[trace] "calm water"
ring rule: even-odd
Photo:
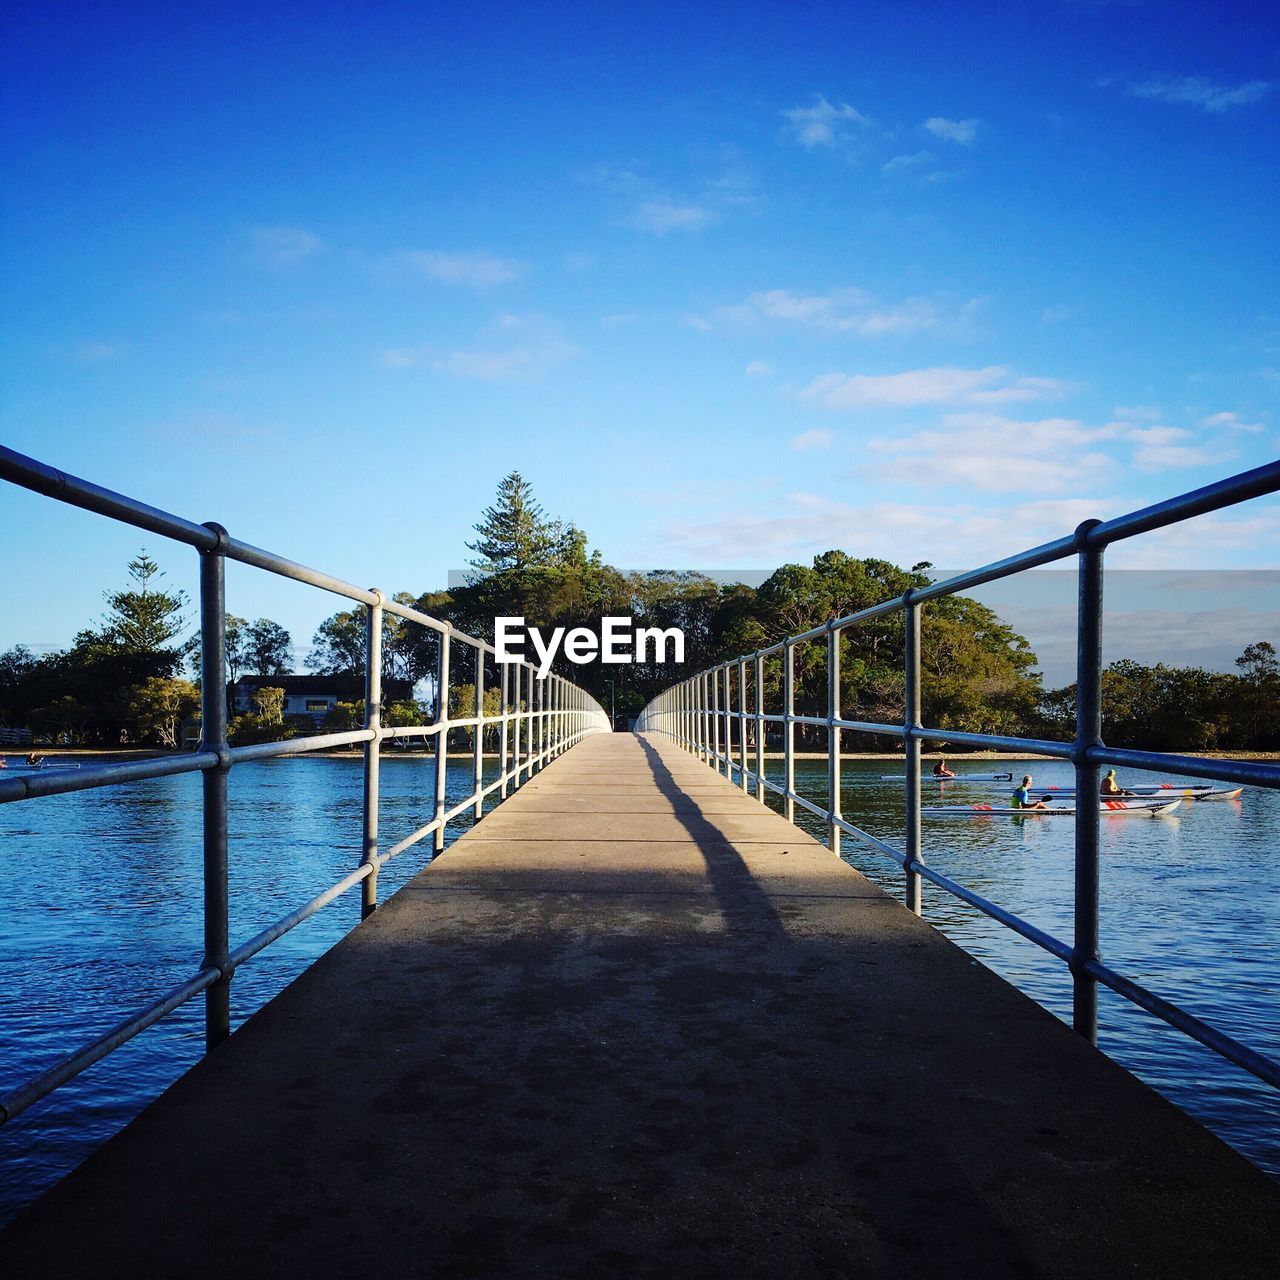
[[[24,1081],[195,971],[201,952],[200,779],[195,775],[0,807],[0,875],[0,1089]],[[1103,952],[1110,964],[1271,1056],[1280,1056],[1280,865],[1280,795],[1254,790],[1238,802],[1183,806],[1173,818],[1104,820]],[[360,857],[361,765],[358,760],[313,757],[242,764],[231,772],[231,935],[234,946],[354,868]],[[0,1130],[0,1222],[69,1170],[197,1059],[201,1051],[203,1002],[198,998]],[[1280,1175],[1280,1095],[1106,991],[1101,992],[1102,1047],[1272,1173]],[[1071,935],[1072,829],[1069,819],[925,819],[926,857],[941,870],[1062,938]],[[1062,965],[959,901],[925,885],[926,916],[967,949],[1064,1019],[1070,1015],[1070,983]],[[241,1022],[358,922],[358,888],[245,964],[233,983],[233,1017]],[[382,764],[382,830],[387,844],[429,819],[435,774],[429,758],[392,758]],[[902,788],[877,779],[891,764],[847,761],[844,810],[848,819],[897,844],[902,838]],[[846,839],[845,857],[891,890],[901,891],[901,876],[890,861]],[[421,866],[430,853],[420,845],[383,868],[379,895],[385,898]],[[796,766],[801,792],[825,800],[825,762],[804,760]],[[450,804],[471,790],[470,764],[450,767]],[[1069,782],[1069,766],[1040,762],[1030,766],[1039,783]],[[949,798],[971,795],[952,783]]]

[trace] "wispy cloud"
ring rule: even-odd
[[[846,125],[865,126],[871,124],[870,119],[847,103],[832,104],[822,95],[816,93],[810,106],[787,108],[780,113],[790,123],[795,140],[807,149],[822,146],[834,146]]]
[[[1273,81],[1255,80],[1233,86],[1222,84],[1200,76],[1160,78],[1127,84],[1127,91],[1132,96],[1178,104],[1192,105],[1211,113],[1218,113],[1259,101],[1277,87]]]
[[[801,433],[790,440],[790,447],[794,450],[803,452],[819,450],[829,448],[834,441],[835,437],[831,431],[820,429],[815,429]]]
[[[934,160],[934,153],[926,151],[896,155],[881,165],[881,171],[886,174],[914,171]]]
[[[631,225],[659,236],[663,236],[674,231],[690,232],[699,230],[716,220],[716,214],[704,205],[691,202],[682,202],[666,197],[659,197],[641,203],[630,218]]]
[[[1041,326],[1046,327],[1061,323],[1069,318],[1073,313],[1073,307],[1061,304],[1057,304],[1045,308],[1042,312],[1040,319]]]
[[[773,367],[766,362],[758,360],[749,362],[744,371],[746,377],[754,379],[770,376],[774,373]]]
[[[480,251],[449,252],[437,251],[410,251],[401,255],[402,261],[429,278],[445,284],[483,288],[509,283],[523,276],[528,270],[527,264],[517,260],[499,257]]]
[[[935,116],[925,120],[923,127],[932,134],[940,139],[970,146],[976,139],[980,121],[974,118],[957,120],[939,116]]]
[[[1193,438],[1193,433],[1186,429],[1159,425],[1150,427],[1131,429],[1126,437],[1134,443],[1133,464],[1145,471],[1159,471],[1205,465],[1223,458],[1223,451],[1185,443]]]
[[[958,304],[947,297],[911,297],[896,303],[883,303],[873,295],[855,287],[841,287],[822,293],[802,293],[784,289],[757,291],[738,304],[718,308],[713,315],[719,323],[742,325],[776,324],[831,333],[849,333],[869,337],[935,332],[942,335],[963,336],[971,331],[974,319],[985,300],[977,297]]]
[[[1200,425],[1211,428],[1226,428],[1237,431],[1253,434],[1260,434],[1266,430],[1265,424],[1261,422],[1251,422],[1242,420],[1241,416],[1235,412],[1225,411],[1203,417]]]
[[[691,188],[687,186],[680,190],[654,180],[639,166],[597,165],[581,175],[582,180],[604,189],[620,204],[617,224],[662,237],[674,233],[693,233],[722,221],[729,213],[753,200],[753,179],[741,157],[731,149],[723,149],[706,165],[703,180]]]
[[[84,365],[96,365],[119,358],[124,352],[124,345],[118,342],[86,341],[76,345],[67,353],[67,357],[72,363]]]
[[[1007,554],[1011,547],[1033,546],[1071,531],[1082,519],[1109,514],[1095,498],[1039,499],[1012,505],[1005,498],[989,504],[909,504],[886,502],[850,503],[800,491],[780,497],[765,510],[729,511],[708,520],[681,520],[667,523],[653,552],[674,562],[768,564],[807,559],[827,549],[842,548],[857,556],[881,556],[903,565],[925,558],[939,563],[943,548],[960,555],[966,564],[980,564]]]
[[[828,373],[813,380],[801,393],[801,398],[833,410],[857,410],[888,407],[901,408],[930,405],[978,406],[1027,401],[1063,394],[1069,389],[1068,384],[1054,378],[1015,376],[1006,366],[988,366],[977,370],[942,366],[882,375]]]
[[[395,348],[384,351],[381,363],[392,368],[423,367],[467,379],[488,382],[536,382],[553,370],[575,359],[581,349],[565,338],[558,326],[542,317],[503,315],[488,328],[485,345],[464,349],[445,350],[429,344],[408,348]]]
[[[250,256],[262,265],[282,269],[294,266],[311,256],[321,253],[328,248],[325,241],[313,233],[302,228],[278,226],[274,227],[256,226],[249,230]]]
[[[865,467],[877,477],[915,486],[934,487],[958,486],[968,491],[1054,494],[1076,491],[1083,485],[1102,483],[1115,465],[1113,458],[1097,447],[1118,434],[1113,427],[1090,427],[1075,419],[1022,420],[978,412],[945,414],[938,428],[901,436],[871,440],[869,450],[874,456]]]

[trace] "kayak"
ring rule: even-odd
[[[921,781],[946,782],[1009,782],[1013,780],[1013,773],[978,774],[974,773],[968,773],[952,777],[940,776],[922,772]],[[905,776],[896,774],[894,775],[881,775],[879,780],[900,782],[905,784]]]
[[[1223,789],[1206,786],[1181,786],[1169,783],[1136,785],[1124,788],[1136,797],[1180,797],[1200,801],[1224,801],[1239,798],[1244,788]],[[1075,787],[1031,787],[1033,794],[1050,794],[1056,797],[1073,798],[1078,794]]]
[[[921,807],[921,814],[927,816],[1029,816],[1033,817],[1061,815],[1072,816],[1077,812],[1075,804],[1053,805],[1044,809],[1026,808],[1015,808],[1005,805],[980,804]],[[1181,799],[1166,800],[1137,798],[1102,801],[1098,809],[1105,816],[1118,816],[1135,815],[1155,817],[1170,813],[1182,803]]]
[[[36,765],[21,764],[17,765],[9,765],[0,770],[0,777],[6,776],[23,775],[39,772],[50,772],[76,770],[81,768],[80,763],[70,763],[62,764],[42,762]]]

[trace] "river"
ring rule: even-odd
[[[200,778],[185,776],[0,806],[0,1090],[25,1081],[194,972],[202,950]],[[1269,1056],[1280,1057],[1280,795],[1254,789],[1237,802],[1185,804],[1170,817],[1103,820],[1102,949],[1107,963]],[[360,859],[362,765],[357,758],[307,757],[241,763],[230,774],[231,937],[233,946],[340,878]],[[0,1223],[69,1170],[198,1059],[202,1046],[204,1002],[198,998],[0,1129]],[[1106,1051],[1267,1170],[1280,1177],[1280,1094],[1105,990],[1100,993],[1100,1044]],[[948,875],[1062,938],[1071,937],[1072,827],[1068,818],[926,819],[925,857]],[[967,950],[1064,1019],[1070,1017],[1070,982],[1063,965],[967,905],[925,884],[925,916]],[[358,922],[358,888],[245,964],[232,985],[233,1023],[241,1022]],[[429,819],[435,790],[431,758],[391,755],[382,765],[381,825],[387,845]],[[847,819],[900,846],[902,787],[879,778],[894,767],[883,761],[845,761],[843,803]],[[889,860],[846,837],[844,857],[894,893],[901,893],[901,874]],[[386,898],[429,858],[429,839],[383,868],[379,895]],[[825,802],[825,761],[797,762],[797,789]],[[459,759],[449,767],[449,804],[471,791],[471,765]],[[1041,762],[1027,765],[1039,784],[1070,783],[1069,765]],[[1001,788],[948,784],[948,800],[992,795]],[[781,761],[769,761],[769,775],[781,781]],[[820,832],[808,814],[798,822]]]

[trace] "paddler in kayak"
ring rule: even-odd
[[[947,767],[945,758],[938,761],[933,767],[932,773],[934,777],[941,778],[955,778],[957,775]]]
[[[1044,798],[1034,802],[1030,795],[1030,788],[1033,780],[1031,775],[1024,775],[1021,785],[1014,791],[1011,797],[1011,808],[1016,809],[1043,810],[1048,807]]]
[[[1126,797],[1132,795],[1130,791],[1120,788],[1116,779],[1116,771],[1113,767],[1107,772],[1100,785],[1100,797],[1105,798],[1113,798]]]

